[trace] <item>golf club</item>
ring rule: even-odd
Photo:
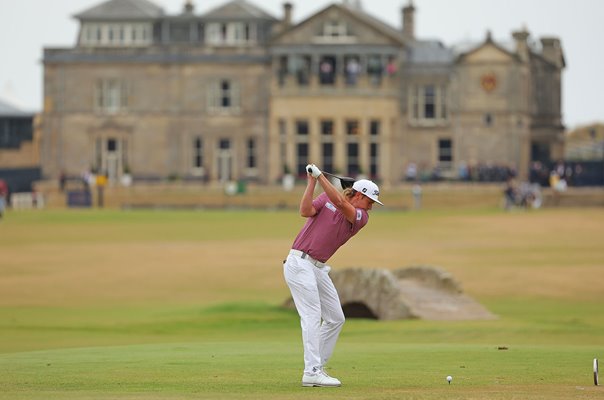
[[[354,178],[341,176],[329,172],[323,171],[322,172],[322,173],[328,176],[338,179],[343,190],[344,189],[349,188],[353,186],[355,180]],[[311,169],[308,169],[308,172],[311,173]]]
[[[339,180],[341,185],[342,189],[344,189],[352,187],[355,181],[355,179],[350,177],[346,177],[337,175],[327,172],[323,171],[324,174],[330,176]]]

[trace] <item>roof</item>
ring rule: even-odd
[[[202,15],[203,19],[234,20],[247,20],[252,19],[275,20],[277,19],[260,8],[245,0],[232,0],[232,1],[213,9]]]
[[[458,55],[469,52],[482,46],[485,42],[483,39],[482,41],[476,40],[474,41],[470,40],[462,41],[456,43],[451,46],[452,50]],[[516,53],[516,42],[511,40],[499,40],[497,41],[492,41],[500,48],[510,53]],[[528,41],[527,44],[529,50],[535,54],[540,54],[542,50],[538,43],[532,41]]]
[[[483,41],[467,41],[459,42],[451,47],[452,52],[458,57],[462,58],[471,53],[477,51],[486,44],[490,44],[513,57],[517,57],[517,45],[515,41],[494,41],[489,33],[487,33],[487,38]],[[529,39],[527,42],[530,57],[535,57],[549,64],[554,65],[552,61],[543,56],[543,49],[540,44]]]
[[[289,28],[276,36],[279,37],[283,36],[314,19],[319,15],[329,12],[332,9],[336,9],[344,13],[374,29],[398,43],[403,45],[404,41],[402,32],[366,12],[357,6],[346,4],[333,3]]]
[[[0,99],[0,116],[2,116],[7,117],[5,116],[20,117],[29,116],[33,115],[33,113],[24,111]]]
[[[107,20],[152,19],[160,17],[165,14],[163,9],[155,4],[148,0],[109,0],[75,15],[75,18],[83,20]]]
[[[604,122],[592,122],[594,123],[579,126],[571,130],[566,132],[566,140],[583,140],[587,139],[591,140],[602,141],[604,140]]]
[[[418,40],[408,43],[409,58],[408,59],[411,64],[451,64],[455,58],[454,50],[443,45],[443,43],[437,40]]]
[[[403,32],[395,28],[374,16],[364,11],[362,8],[348,4],[339,4],[337,5],[347,10],[369,25],[390,36],[402,41],[403,39]]]

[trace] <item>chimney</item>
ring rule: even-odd
[[[193,14],[194,10],[194,5],[192,1],[193,0],[186,0],[184,7],[184,13],[187,14]]]
[[[516,52],[519,57],[523,62],[527,62],[529,58],[529,52],[530,52],[528,44],[528,38],[530,35],[526,28],[524,26],[521,31],[517,31],[512,33],[512,35],[516,43]]]
[[[551,62],[559,68],[565,67],[565,62],[561,45],[559,38],[549,37],[543,37],[540,39],[542,46],[542,56],[547,60]]]
[[[283,24],[286,28],[287,27],[291,26],[292,22],[293,7],[292,3],[287,2],[283,4],[284,17],[283,18]]]
[[[412,0],[409,0],[409,4],[402,9],[402,21],[403,37],[406,39],[413,40],[415,39],[414,28],[414,18],[415,8]]]

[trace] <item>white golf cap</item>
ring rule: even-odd
[[[359,192],[381,205],[384,204],[378,200],[379,192],[379,188],[373,181],[362,179],[355,182],[352,187],[354,190]]]

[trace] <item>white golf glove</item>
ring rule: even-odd
[[[308,164],[306,167],[307,172],[314,178],[316,179],[317,178],[323,173],[321,171],[316,165],[312,164]]]

